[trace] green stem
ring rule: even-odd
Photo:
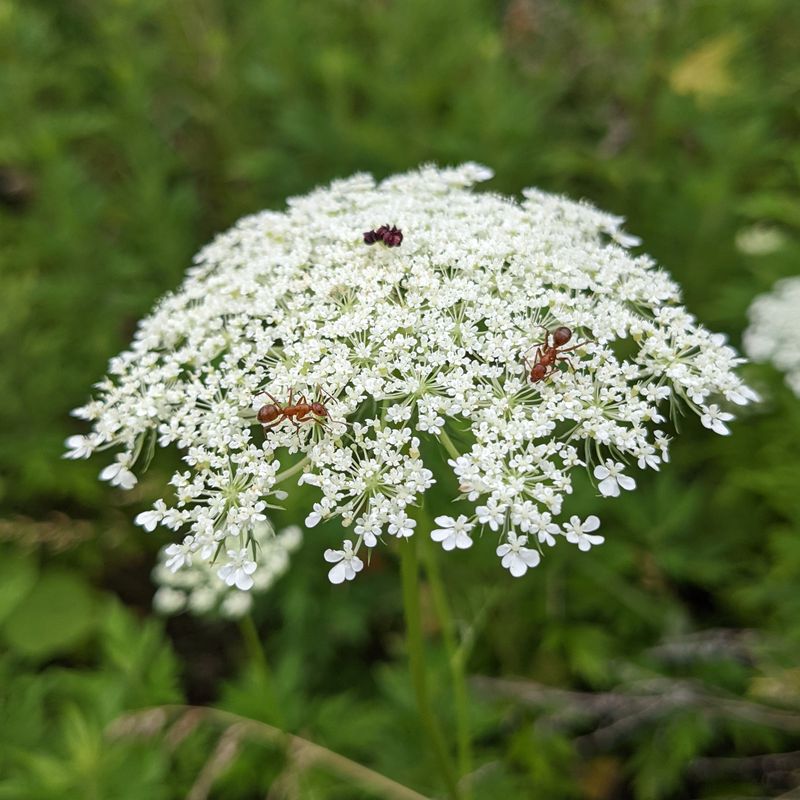
[[[310,458],[306,456],[294,464],[294,465],[281,472],[276,475],[274,485],[276,485],[291,477],[297,473],[303,470],[306,465],[310,462]]]
[[[423,639],[421,626],[419,570],[417,550],[417,534],[403,542],[401,548],[401,569],[404,607],[410,670],[420,716],[431,745],[433,753],[446,786],[447,794],[453,800],[461,800],[462,796],[457,785],[455,771],[442,732],[430,703],[426,674]]]
[[[444,429],[443,427],[439,433],[438,438],[448,453],[454,460],[459,458],[461,454]]]
[[[421,542],[421,556],[429,582],[434,604],[442,629],[442,636],[446,652],[452,685],[455,710],[456,736],[458,761],[458,772],[462,779],[471,774],[472,768],[469,711],[469,705],[465,672],[466,652],[459,644],[451,607],[448,601],[437,558],[430,545],[423,535]],[[464,799],[468,800],[471,794],[469,785],[465,782],[462,786]]]
[[[266,656],[262,643],[251,615],[247,614],[239,620],[239,627],[248,657],[256,664],[264,680],[268,700],[275,716],[275,721],[279,727],[286,729],[286,721],[284,717],[276,688],[274,676]]]

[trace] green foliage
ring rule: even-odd
[[[17,653],[33,658],[42,658],[73,649],[92,627],[93,606],[91,596],[85,584],[77,576],[52,570],[48,573],[40,576],[32,590],[27,593],[14,608],[3,626],[3,635],[9,647]]]
[[[61,2],[0,0],[0,272],[0,347],[6,357],[0,375],[0,647],[0,798],[181,798],[207,774],[212,797],[263,797],[274,783],[289,797],[364,798],[386,796],[319,762],[298,769],[279,744],[247,733],[234,759],[210,769],[231,723],[198,719],[178,743],[176,719],[120,736],[128,711],[189,700],[287,729],[430,796],[441,790],[417,717],[405,657],[396,553],[381,549],[355,586],[330,587],[319,555],[332,530],[316,529],[286,575],[255,612],[266,660],[229,624],[178,619],[165,632],[149,615],[149,571],[162,537],[133,530],[128,521],[156,495],[170,466],[157,458],[146,480],[123,497],[96,482],[101,463],[61,462],[61,441],[83,428],[68,416],[159,295],[177,284],[194,251],[240,216],[359,169],[381,176],[427,161],[481,160],[497,170],[491,188],[512,193],[529,184],[584,197],[629,219],[627,227],[682,285],[691,311],[739,344],[749,300],[800,264],[799,5],[793,0],[568,3],[545,0],[423,2],[270,0],[236,5],[216,0]],[[589,555],[558,547],[526,580],[512,581],[478,548],[443,559],[443,572],[472,675],[518,677],[525,688],[471,686],[475,798],[672,798],[776,795],[791,788],[790,772],[744,758],[799,749],[800,643],[800,404],[770,367],[747,366],[747,376],[765,397],[723,440],[687,420],[668,466],[640,480],[640,490],[603,506],[586,485],[575,493],[576,512],[602,514],[606,545]],[[432,600],[422,601],[435,709],[448,733],[453,725],[448,671]],[[758,223],[775,231],[775,249],[759,254],[741,246],[742,233]],[[653,688],[653,714],[628,714],[631,698]],[[611,696],[612,710],[592,715],[588,700]],[[577,708],[552,688],[581,692]],[[300,511],[292,505],[278,522],[297,522]]]
[[[0,662],[0,798],[113,798],[168,797],[167,784],[169,765],[167,754],[140,742],[111,738],[106,728],[127,709],[179,700],[177,663],[155,622],[139,623],[110,596],[105,596],[105,608],[96,625],[94,639],[85,655],[92,658],[91,665],[50,666],[38,671],[11,650]],[[43,584],[45,592],[65,589],[88,592],[86,585],[75,575],[61,575]],[[52,637],[49,627],[39,620],[39,631]],[[22,656],[27,656],[31,644],[23,638]]]

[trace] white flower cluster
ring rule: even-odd
[[[226,566],[219,570],[206,559],[187,556],[183,545],[171,544],[161,549],[158,563],[153,572],[153,578],[159,586],[153,598],[154,607],[162,614],[176,614],[186,610],[198,615],[217,611],[222,617],[239,618],[251,610],[253,593],[265,593],[280,576],[287,572],[291,553],[299,547],[302,541],[302,529],[298,526],[289,526],[276,534],[269,524],[263,522],[255,525],[249,550],[229,552]]]
[[[722,337],[705,330],[679,303],[679,287],[649,259],[625,249],[639,241],[621,232],[621,219],[536,189],[525,190],[522,201],[472,190],[472,184],[492,176],[483,166],[467,164],[451,169],[423,168],[379,183],[363,173],[289,201],[288,211],[250,215],[201,251],[179,292],[165,297],[139,328],[130,350],[113,359],[97,398],[75,413],[94,424],[92,433],[69,440],[70,457],[114,447],[121,451],[100,476],[125,489],[133,486],[156,445],[177,445],[187,466],[173,477],[174,505],[161,500],[136,520],[149,531],[160,525],[186,534],[171,556],[173,568],[190,559],[215,560],[218,575],[243,587],[252,566],[246,555],[253,532],[290,478],[317,488],[319,495],[306,520],[307,528],[336,517],[353,532],[341,548],[325,551],[334,584],[353,579],[363,567],[362,555],[383,540],[415,534],[414,508],[436,481],[432,468],[442,447],[458,484],[463,514],[438,517],[431,536],[447,550],[468,548],[478,532],[494,532],[501,564],[517,577],[540,561],[540,550],[562,538],[584,550],[602,541],[597,516],[558,522],[576,472],[586,471],[604,497],[636,488],[630,467],[657,469],[669,456],[664,412],[694,411],[708,429],[727,434],[721,403],[745,404],[755,397],[733,371],[741,359]],[[391,246],[363,233],[379,226],[398,226],[403,244]]]
[[[795,394],[800,398],[800,276],[777,281],[771,293],[757,296],[748,309],[750,324],[744,335],[744,346],[747,353],[754,361],[769,361],[778,369],[785,373],[787,383]]]

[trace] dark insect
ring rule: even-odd
[[[395,226],[383,225],[376,229],[368,231],[363,234],[365,244],[371,245],[379,241],[383,242],[388,247],[399,247],[403,240],[403,236],[402,231]]]
[[[293,403],[293,388],[289,393],[288,403],[283,404],[268,392],[262,391],[272,402],[260,407],[257,413],[258,422],[266,429],[277,427],[283,420],[288,420],[299,430],[301,423],[310,423],[325,424],[329,422],[336,422],[343,425],[348,424],[342,421],[332,419],[326,407],[319,398],[311,402],[306,399],[305,395],[300,395],[297,401]],[[325,393],[331,400],[335,399],[319,387],[318,394]]]
[[[532,364],[523,356],[523,362],[530,373],[529,378],[532,383],[536,383],[546,379],[555,371],[558,362],[563,361],[574,371],[574,366],[569,356],[564,354],[575,350],[586,344],[588,339],[569,347],[564,347],[572,338],[572,330],[565,326],[560,326],[551,332],[542,326],[545,331],[545,340],[537,345]],[[549,342],[552,335],[552,344]]]

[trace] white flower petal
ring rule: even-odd
[[[594,515],[590,515],[583,522],[581,527],[584,532],[590,532],[596,530],[600,527],[600,521],[598,517]]]
[[[619,496],[620,492],[619,486],[616,479],[612,477],[609,477],[599,483],[598,488],[602,495],[611,497],[615,497]]]
[[[243,591],[246,591],[252,588],[254,584],[253,578],[243,570],[237,570],[235,574],[235,584],[237,588]]]
[[[619,475],[617,479],[620,486],[624,489],[629,490],[633,490],[636,488],[636,484],[635,480],[631,477],[623,475]]]
[[[328,574],[328,578],[330,582],[337,585],[343,583],[347,578],[347,573],[350,568],[346,561],[341,561],[329,570]]]

